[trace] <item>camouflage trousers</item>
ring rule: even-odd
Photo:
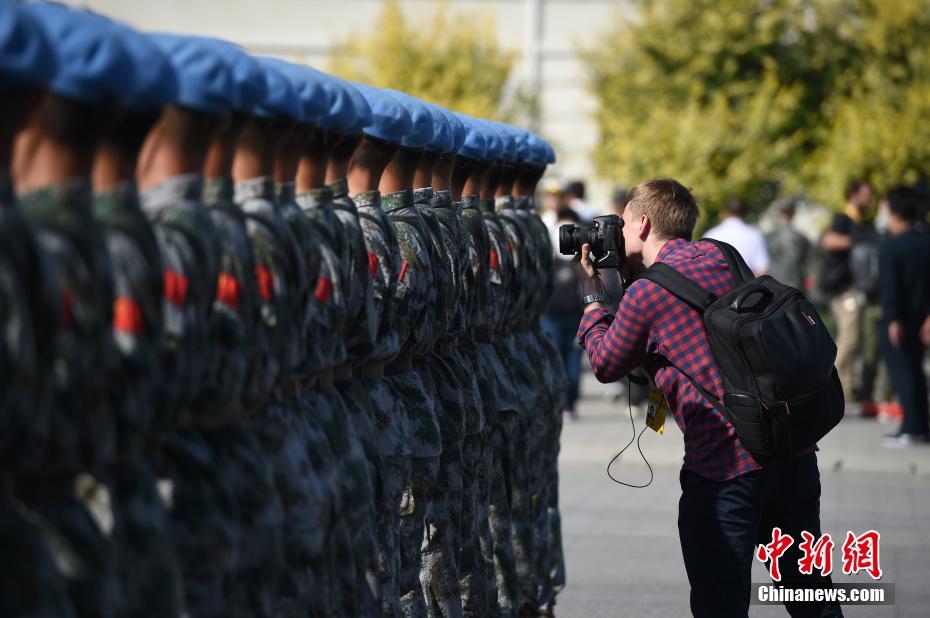
[[[303,405],[319,422],[328,440],[334,458],[332,463],[337,475],[337,492],[340,498],[334,511],[326,551],[333,576],[333,615],[364,616],[374,611],[376,591],[370,587],[376,584],[376,575],[368,572],[369,564],[375,563],[375,558],[360,560],[355,559],[361,552],[375,552],[373,511],[370,507],[373,501],[373,490],[368,460],[351,415],[339,393],[330,384],[307,391],[303,398]]]
[[[545,472],[545,494],[548,525],[548,560],[543,569],[549,576],[553,597],[566,585],[566,573],[561,531],[561,521],[559,509],[559,492],[558,458],[563,420],[561,410],[565,407],[563,398],[568,390],[569,381],[558,350],[545,332],[537,323],[531,327],[530,332],[539,352],[539,357],[547,359],[549,367],[548,375],[552,376],[550,411],[548,417],[545,452],[547,456]]]
[[[240,533],[236,569],[226,579],[224,586],[231,618],[242,618],[267,615],[273,611],[279,581],[285,569],[283,538],[285,515],[276,484],[275,470],[270,457],[266,456],[258,437],[260,430],[252,427],[251,420],[211,430],[204,435],[214,447],[222,481],[238,507]]]
[[[373,436],[366,448],[369,452],[369,461],[375,462],[371,467],[374,492],[375,528],[377,548],[377,573],[381,602],[381,616],[396,617],[401,615],[399,596],[400,551],[399,546],[400,509],[401,497],[410,473],[410,448],[408,444],[406,419],[396,397],[383,378],[360,378],[350,382],[342,391],[344,398],[352,400],[355,406],[369,411],[373,425]]]
[[[492,465],[488,519],[493,545],[494,572],[496,578],[497,600],[501,616],[518,616],[522,603],[522,598],[517,568],[517,557],[514,542],[514,531],[512,511],[512,495],[514,491],[514,470],[515,444],[513,438],[520,432],[520,420],[518,414],[508,412],[499,414],[491,438]]]
[[[32,616],[54,618],[72,618],[77,615],[69,597],[66,581],[56,566],[56,559],[50,547],[57,546],[58,559],[71,557],[63,554],[72,551],[68,544],[52,526],[38,515],[19,504],[0,503],[0,544],[4,549],[4,558],[0,563],[0,616]]]
[[[179,617],[183,606],[183,586],[178,558],[168,532],[168,516],[157,490],[154,473],[149,464],[139,456],[121,460],[111,467],[111,500],[113,516],[113,536],[116,553],[116,563],[126,601],[126,614],[141,617]]]
[[[422,562],[421,581],[428,615],[432,617],[457,617],[463,614],[458,587],[458,551],[462,504],[462,460],[461,445],[465,415],[461,384],[449,365],[442,357],[433,354],[426,356],[416,368],[428,393],[433,397],[442,441],[439,475],[431,497],[425,525],[425,536],[421,554]]]
[[[160,492],[169,516],[169,530],[178,553],[185,590],[186,615],[197,618],[210,618],[230,615],[223,584],[235,570],[235,549],[237,545],[237,515],[234,501],[226,490],[219,475],[215,453],[198,430],[189,429],[178,432],[166,439],[162,449],[164,470]]]
[[[399,592],[402,613],[406,616],[422,616],[426,614],[425,600],[420,582],[425,523],[439,474],[442,445],[434,401],[417,372],[411,370],[386,377],[385,381],[394,393],[407,419],[407,436],[411,454],[410,474],[403,490],[400,503],[400,553]]]
[[[487,475],[481,472],[484,462],[484,435],[480,433],[465,437],[462,448],[462,472],[463,482],[462,515],[460,528],[459,563],[459,591],[462,601],[464,615],[469,618],[477,618],[485,616],[489,607],[487,574],[482,553],[479,522],[481,517],[481,512],[485,512],[484,524],[487,528],[487,505],[481,503],[480,478],[487,482]]]
[[[273,608],[260,607],[259,612],[272,611],[273,615],[289,616],[297,615],[306,608],[320,606],[320,599],[312,597],[317,587],[311,573],[311,560],[322,551],[323,535],[320,524],[325,518],[326,503],[323,498],[325,491],[321,480],[315,475],[310,461],[308,443],[296,398],[276,392],[269,403],[264,406],[249,425],[259,440],[273,470],[275,487],[283,510],[283,539],[284,555],[287,567],[274,589]]]

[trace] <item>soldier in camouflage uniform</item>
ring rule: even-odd
[[[273,606],[276,585],[284,567],[283,546],[284,512],[275,482],[274,469],[255,432],[250,431],[248,422],[270,396],[274,381],[264,379],[263,366],[273,340],[266,320],[274,321],[273,299],[266,299],[261,295],[256,277],[258,267],[273,274],[282,265],[276,264],[260,221],[251,221],[235,202],[231,169],[239,136],[257,106],[264,101],[267,91],[265,79],[257,63],[239,48],[222,41],[211,41],[222,55],[233,78],[233,119],[213,141],[208,152],[204,170],[204,200],[226,248],[217,285],[217,301],[223,304],[221,309],[237,326],[228,336],[226,353],[240,356],[241,371],[229,371],[238,378],[227,377],[221,423],[205,433],[214,451],[221,480],[237,506],[239,531],[235,570],[227,575],[224,588],[231,616],[259,615]]]
[[[156,395],[158,410],[156,430],[162,437],[160,458],[163,498],[170,514],[171,532],[181,560],[188,614],[207,616],[227,614],[223,582],[234,569],[237,529],[235,504],[218,474],[215,454],[202,429],[208,419],[197,416],[202,410],[195,406],[218,350],[211,334],[221,256],[220,237],[202,201],[202,171],[206,153],[231,104],[231,78],[221,56],[197,39],[153,34],[152,39],[172,65],[178,80],[178,90],[148,135],[140,156],[139,177],[141,203],[161,242],[163,269],[163,314],[165,341],[163,351],[161,392]]]
[[[542,585],[539,602],[551,615],[555,594],[565,586],[565,569],[558,504],[558,455],[562,421],[563,398],[568,389],[568,379],[556,348],[540,325],[539,311],[551,293],[553,252],[547,228],[539,216],[534,200],[535,191],[548,163],[555,162],[554,151],[536,135],[524,131],[518,140],[518,168],[514,186],[517,211],[527,222],[535,242],[537,271],[536,297],[531,299],[530,326],[527,342],[536,350],[536,357],[548,365],[546,386],[551,399],[546,432],[544,452],[547,458],[543,477],[546,513],[537,526],[537,543],[545,548],[540,554],[538,572]]]
[[[114,296],[112,338],[118,361],[110,378],[110,404],[115,416],[117,431],[116,457],[110,468],[116,557],[126,599],[126,612],[136,616],[179,616],[182,607],[183,589],[178,561],[168,530],[168,516],[158,493],[152,464],[154,397],[160,376],[158,362],[163,340],[162,287],[162,266],[159,246],[153,229],[141,208],[134,180],[138,154],[146,135],[157,120],[162,106],[176,94],[176,76],[164,56],[145,37],[128,28],[108,21],[104,27],[115,28],[132,61],[132,81],[127,93],[127,106],[116,125],[106,134],[97,152],[93,172],[95,197],[94,212],[103,229],[113,268]]]
[[[272,592],[274,606],[262,611],[285,616],[328,611],[328,572],[321,557],[323,537],[319,529],[328,524],[333,501],[332,480],[325,471],[320,473],[313,463],[314,451],[328,451],[328,442],[308,425],[300,397],[308,360],[310,322],[308,295],[318,275],[318,256],[314,250],[312,231],[300,226],[303,220],[292,199],[281,200],[281,188],[275,186],[273,175],[297,120],[305,119],[306,111],[290,80],[276,63],[261,62],[260,69],[266,84],[266,96],[258,101],[239,138],[233,168],[233,176],[237,183],[235,198],[246,214],[258,261],[259,251],[271,258],[267,268],[257,265],[256,272],[260,295],[265,301],[276,299],[274,316],[283,323],[269,323],[269,351],[274,350],[277,371],[270,397],[250,423],[272,465],[276,487],[281,499],[284,514],[283,537],[287,567],[278,586]]]
[[[93,215],[90,179],[94,150],[111,123],[107,109],[117,103],[122,84],[126,83],[132,67],[115,34],[104,29],[98,20],[59,5],[29,5],[22,8],[40,24],[55,53],[56,68],[48,83],[48,92],[32,101],[35,106],[18,138],[14,153],[12,171],[24,216],[37,232],[39,242],[49,259],[50,272],[59,289],[60,328],[55,331],[52,366],[41,387],[50,394],[50,423],[43,465],[33,473],[18,475],[17,495],[56,529],[67,543],[54,547],[59,559],[79,566],[63,573],[77,615],[110,616],[124,608],[121,586],[115,574],[115,554],[112,539],[112,511],[105,508],[94,510],[94,494],[107,495],[108,465],[113,461],[115,429],[106,391],[105,373],[115,368],[111,333],[113,294],[111,267],[104,237]]]
[[[374,337],[373,327],[366,324],[353,325],[348,322],[350,300],[365,302],[357,296],[350,299],[351,290],[346,286],[353,276],[351,259],[342,258],[354,254],[346,249],[352,242],[349,230],[343,226],[333,204],[333,191],[324,181],[330,155],[344,128],[355,125],[357,114],[349,94],[334,82],[323,81],[329,100],[329,112],[316,120],[317,130],[303,148],[297,173],[297,201],[320,235],[325,277],[317,287],[315,298],[324,319],[317,335],[322,346],[323,360],[314,385],[304,396],[303,405],[314,415],[328,438],[335,456],[330,462],[337,474],[341,516],[336,519],[328,535],[328,553],[333,565],[335,578],[334,601],[345,615],[366,615],[377,611],[377,578],[374,572],[375,554],[373,511],[373,491],[368,461],[353,415],[334,384],[337,376],[342,380],[349,376],[347,341],[351,328],[371,329],[361,338]],[[364,285],[356,279],[355,285]]]
[[[0,443],[1,481],[4,489],[0,497],[0,541],[7,555],[0,569],[0,612],[4,615],[35,615],[65,617],[75,615],[63,580],[57,569],[47,539],[56,532],[14,497],[13,490],[21,476],[35,478],[46,438],[48,405],[41,389],[42,377],[50,374],[59,320],[57,309],[59,296],[33,229],[27,224],[15,200],[9,166],[12,157],[14,137],[25,121],[27,114],[41,95],[41,87],[54,73],[56,66],[54,54],[41,29],[30,16],[13,4],[5,3],[0,8],[0,102],[3,123],[0,146],[0,295],[3,299],[0,320],[7,335],[0,346],[0,416],[4,429]]]
[[[355,92],[369,105],[372,117],[363,130],[347,169],[347,185],[358,211],[372,277],[372,299],[377,331],[376,344],[361,366],[356,368],[356,378],[347,389],[347,397],[369,411],[378,437],[374,459],[378,465],[372,476],[376,489],[376,524],[378,548],[378,574],[380,583],[382,616],[401,616],[399,592],[400,551],[399,538],[401,496],[409,477],[412,453],[405,414],[397,397],[384,378],[384,367],[395,359],[400,351],[399,331],[405,326],[396,322],[395,297],[402,265],[400,247],[393,227],[381,205],[381,195],[378,188],[383,171],[396,153],[401,135],[409,130],[410,118],[399,105],[386,109],[375,100],[370,103],[359,88]]]

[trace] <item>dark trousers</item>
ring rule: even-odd
[[[880,325],[881,333],[880,345],[882,354],[889,372],[891,382],[904,411],[904,419],[900,429],[902,433],[919,434],[928,433],[928,390],[926,378],[923,369],[923,361],[925,349],[919,339],[919,335],[916,329],[905,329],[900,348],[894,348],[888,339],[887,324]]]
[[[747,617],[749,608],[752,563],[757,545],[771,543],[773,526],[794,537],[794,544],[780,557],[781,585],[796,582],[829,584],[832,578],[820,576],[816,568],[811,576],[798,573],[799,545],[802,540],[801,531],[805,530],[820,538],[819,500],[821,491],[816,455],[811,452],[788,462],[770,465],[764,469],[721,482],[709,480],[691,471],[683,470],[680,477],[683,492],[679,504],[679,531],[684,560],[691,588],[691,609],[694,616],[720,618]],[[785,603],[791,617],[811,617],[842,616],[840,605]]]
[[[577,333],[581,316],[574,314],[546,314],[541,317],[541,324],[557,348],[563,361],[569,381],[569,389],[566,406],[568,410],[573,410],[579,394],[581,348],[577,342]]]

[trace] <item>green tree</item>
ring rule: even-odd
[[[802,191],[823,203],[837,208],[846,179],[865,176],[881,188],[926,174],[930,165],[930,123],[920,121],[930,109],[930,2],[918,0],[638,0],[633,17],[619,17],[599,47],[582,51],[599,104],[597,115],[601,140],[594,154],[599,174],[631,183],[655,175],[675,175],[693,187],[709,213],[715,212],[729,195],[741,195],[760,205],[781,192]]]
[[[331,57],[330,70],[343,77],[380,87],[387,87],[403,91],[448,108],[481,117],[500,118],[514,115],[513,105],[505,110],[504,101],[505,88],[514,63],[514,55],[500,48],[494,36],[496,29],[490,16],[451,13],[448,2],[439,3],[432,15],[413,21],[407,19],[397,0],[386,0],[376,21],[378,28],[370,33],[355,33],[337,44]],[[527,105],[523,99],[516,97],[519,105]]]

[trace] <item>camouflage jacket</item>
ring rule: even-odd
[[[312,299],[316,321],[313,339],[319,343],[321,354],[321,361],[316,371],[335,368],[346,361],[346,332],[349,327],[346,308],[347,301],[344,283],[346,275],[345,266],[339,257],[343,250],[343,237],[340,224],[332,206],[332,190],[327,187],[306,192],[297,196],[297,203],[311,222],[320,239],[320,272]]]
[[[114,298],[111,334],[118,357],[115,373],[109,377],[110,384],[109,393],[111,405],[117,422],[120,454],[129,459],[139,456],[150,435],[154,415],[153,400],[160,378],[160,355],[163,347],[162,266],[160,251],[154,231],[141,209],[135,184],[126,182],[97,195],[94,200],[94,211],[103,228],[113,271]]]
[[[369,191],[355,196],[353,199],[357,209],[366,247],[368,265],[372,280],[372,311],[377,329],[376,345],[368,359],[373,362],[389,362],[396,357],[400,349],[393,299],[396,289],[401,268],[401,258],[400,249],[393,227],[381,207],[381,196],[379,191]]]
[[[552,292],[553,254],[553,249],[548,231],[537,210],[534,198],[525,196],[513,198],[517,212],[527,223],[527,229],[534,241],[536,272],[535,294],[531,295],[527,300],[531,315],[537,317],[544,308]]]
[[[535,238],[528,227],[529,222],[523,219],[515,208],[514,198],[509,196],[495,198],[496,212],[503,229],[513,260],[513,279],[504,320],[506,330],[525,328],[533,310],[529,306],[529,300],[534,294],[537,277],[537,259]]]
[[[375,345],[378,327],[374,311],[372,291],[372,278],[366,245],[357,208],[348,195],[347,181],[343,179],[334,183],[330,187],[333,193],[332,207],[341,225],[342,245],[343,253],[339,256],[344,266],[345,277],[344,284],[349,323],[353,325],[347,334],[347,351],[350,362],[358,363],[369,356]]]
[[[211,343],[219,352],[205,379],[205,386],[196,405],[200,419],[211,424],[223,424],[246,416],[246,389],[256,362],[259,312],[259,296],[255,276],[255,264],[246,226],[246,216],[233,201],[233,185],[230,177],[205,181],[203,198],[220,239],[220,259],[216,293],[213,304],[210,333]]]
[[[446,243],[442,226],[433,207],[433,192],[431,188],[422,188],[414,191],[414,202],[430,234],[431,243],[435,294],[435,299],[430,306],[432,330],[431,337],[431,348],[438,340],[448,337],[448,325],[451,323],[455,307],[454,303],[456,294],[454,272],[457,268],[455,251],[450,251]]]
[[[290,233],[286,223],[272,202],[274,185],[269,178],[258,178],[238,183],[235,188],[234,201],[242,210],[245,215],[246,230],[254,260],[253,280],[257,293],[260,326],[256,332],[256,360],[245,388],[244,399],[247,409],[254,410],[264,405],[290,364],[292,345],[290,341],[297,336],[292,318],[293,292],[303,272],[292,248]]]
[[[501,222],[494,211],[495,203],[493,199],[481,199],[478,206],[484,217],[490,242],[489,255],[488,259],[490,286],[489,305],[490,321],[489,328],[495,331],[504,329],[509,306],[512,301],[510,295],[514,277],[514,268],[513,255]]]
[[[219,260],[219,243],[217,234],[209,213],[202,203],[202,180],[199,174],[189,174],[169,179],[139,194],[147,218],[156,226],[156,234],[162,240],[163,280],[163,311],[165,342],[161,386],[162,396],[158,403],[161,409],[175,416],[167,422],[185,422],[189,419],[190,409],[203,384],[203,379],[217,352],[209,347],[209,322],[215,297]]]
[[[0,464],[7,471],[22,471],[41,467],[42,448],[47,437],[48,409],[48,396],[42,384],[51,373],[55,339],[59,326],[59,293],[45,256],[34,233],[14,199],[10,176],[0,172],[0,295],[3,299],[0,320],[5,325],[12,325],[0,345],[0,422],[5,429],[0,436]]]
[[[392,225],[398,241],[401,257],[401,266],[394,295],[395,320],[402,354],[411,356],[423,353],[430,343],[430,322],[427,311],[433,286],[433,276],[431,257],[431,237],[413,202],[413,190],[405,190],[382,196],[381,205]]]
[[[470,264],[468,236],[462,216],[461,204],[452,204],[450,191],[438,191],[433,194],[433,206],[436,216],[442,227],[444,244],[452,266],[451,277],[451,292],[449,321],[445,327],[446,336],[452,339],[456,339],[465,333],[468,327],[468,316],[466,312],[468,307],[466,280]]]
[[[479,200],[477,195],[463,196],[461,204],[462,217],[467,235],[470,267],[466,274],[465,286],[468,293],[467,303],[470,329],[493,328],[489,307],[491,288],[489,270],[490,240],[483,216],[478,206]]]
[[[111,335],[113,297],[112,270],[103,235],[93,216],[89,182],[78,180],[64,185],[48,187],[22,195],[20,201],[23,213],[36,230],[40,244],[49,259],[50,270],[60,292],[58,303],[61,325],[54,342],[54,366],[43,388],[48,388],[53,398],[45,475],[71,474],[79,470],[99,470],[112,455],[115,441],[113,420],[109,412],[106,394],[106,376],[117,361]]]

